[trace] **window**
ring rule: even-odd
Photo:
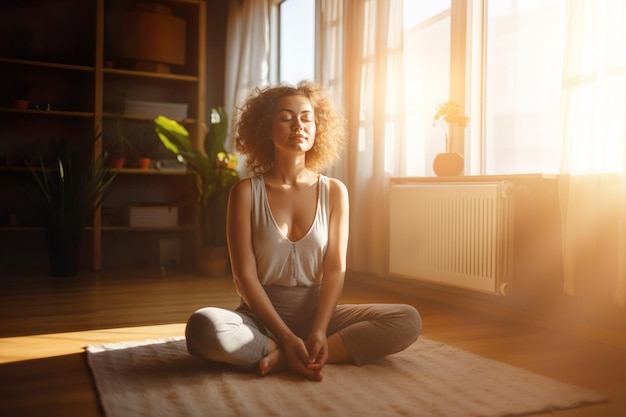
[[[543,172],[555,173],[559,172],[561,137],[560,102],[561,98],[563,62],[565,42],[565,0],[527,0],[513,2],[487,1],[485,90],[484,163],[484,174],[532,173]]]
[[[427,1],[405,1],[404,54],[407,94],[407,158],[412,158],[407,176],[433,176],[432,162],[436,154],[445,150],[444,133],[432,125],[436,105],[458,96],[471,120],[461,148],[452,150],[464,152],[467,174],[513,174],[517,173],[558,172],[560,149],[560,105],[562,64],[565,38],[565,0],[486,1],[480,2],[451,0]],[[461,86],[460,90],[450,91],[455,76]],[[450,31],[454,26],[467,27],[467,31]],[[464,44],[465,48],[450,48],[455,44]],[[461,62],[460,73],[458,66],[451,70],[451,65]]]
[[[404,156],[407,176],[434,176],[432,163],[437,153],[445,151],[445,133],[440,126],[433,126],[433,118],[438,105],[452,99],[460,102],[470,117],[470,126],[454,138],[453,151],[464,153],[466,164],[465,173],[474,175],[489,174],[556,173],[560,168],[561,136],[560,108],[563,60],[565,45],[565,0],[526,0],[522,1],[486,0],[482,1],[458,0],[404,0],[404,57],[406,92],[406,137]],[[319,0],[274,0],[277,31],[273,35],[279,51],[273,59],[272,80],[294,83],[315,77],[315,18]]]
[[[279,51],[277,80],[295,84],[303,79],[313,80],[315,68],[315,0],[286,0],[279,3],[278,8],[279,30],[278,37]]]
[[[441,130],[433,127],[433,116],[436,111],[437,104],[447,101],[450,95],[450,31],[451,25],[450,0],[425,0],[421,1],[404,1],[404,57],[406,93],[406,141],[405,152],[407,176],[422,176],[433,175],[432,163],[436,154],[445,151],[445,133]]]

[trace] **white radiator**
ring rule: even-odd
[[[513,231],[513,212],[512,183],[496,182],[406,184],[392,184],[390,192],[390,270],[392,274],[501,295],[505,295],[512,279]]]

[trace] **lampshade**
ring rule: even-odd
[[[169,65],[185,65],[186,21],[181,18],[171,15],[171,9],[165,8],[154,8],[155,12],[145,8],[139,10],[124,12],[121,21],[121,42],[119,49],[119,54],[121,58],[137,60],[137,69],[154,70],[160,72],[170,72]]]

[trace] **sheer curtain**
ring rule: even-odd
[[[402,174],[403,166],[402,160],[404,137],[404,100],[402,56],[403,28],[402,0],[372,0],[362,1],[340,0],[325,0],[323,4],[320,63],[318,78],[334,87],[343,104],[348,122],[348,144],[347,154],[337,171],[348,187],[351,198],[351,224],[348,266],[349,270],[385,275],[388,270],[388,202],[389,180],[392,175]]]
[[[224,99],[224,107],[231,114],[236,105],[243,101],[252,88],[269,84],[269,51],[270,47],[269,24],[269,0],[229,0],[228,21],[227,27],[226,44]],[[232,151],[233,144],[229,142],[226,147]],[[239,161],[239,167],[245,167],[244,161]]]
[[[626,3],[621,0],[569,0],[567,4],[567,39],[564,64],[564,79],[562,109],[563,135],[562,165],[559,186],[563,225],[564,292],[574,295],[586,294],[604,300],[611,298],[619,305],[624,306],[626,293],[626,169],[626,48],[623,43],[626,38]]]
[[[344,66],[345,36],[345,21],[344,0],[322,0],[321,5],[319,32],[317,40],[319,44],[315,71],[316,79],[330,90],[335,101],[340,107],[344,108],[344,77],[343,70]],[[348,167],[347,158],[330,168],[325,174],[345,181],[348,177]]]
[[[327,174],[343,179],[349,189],[351,200],[351,231],[348,266],[352,270],[385,275],[388,269],[388,190],[390,177],[404,174],[403,144],[404,140],[404,98],[402,57],[403,25],[402,0],[322,0],[320,46],[316,67],[316,78],[329,88],[344,111],[348,120],[348,149],[342,161]],[[269,83],[269,31],[268,0],[230,0],[227,44],[225,106],[231,109],[242,100],[252,87]]]

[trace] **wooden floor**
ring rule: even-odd
[[[35,275],[0,279],[0,416],[71,416],[89,417],[102,415],[93,383],[86,363],[83,347],[92,343],[138,340],[183,334],[185,320],[194,309],[208,305],[233,308],[238,301],[231,279],[200,277],[182,274],[163,276],[157,271],[91,274],[70,280],[56,280]],[[621,349],[528,323],[504,318],[406,294],[386,293],[355,280],[348,280],[342,302],[405,302],[415,305],[422,313],[425,336],[491,358],[517,366],[558,380],[594,390],[610,398],[610,402],[556,413],[564,417],[621,417],[626,415],[626,351]]]

